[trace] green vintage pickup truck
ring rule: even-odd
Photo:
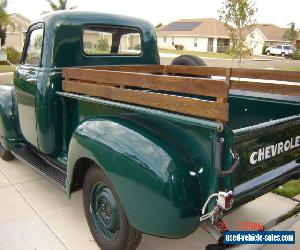
[[[177,57],[171,65],[161,66],[154,27],[145,21],[128,17],[90,12],[66,11],[46,15],[31,25],[28,31],[20,66],[16,69],[13,85],[0,85],[0,155],[5,162],[15,157],[40,171],[62,187],[70,198],[73,192],[82,190],[85,213],[93,238],[102,249],[135,249],[140,243],[142,233],[171,238],[181,238],[194,232],[202,221],[209,221],[213,225],[221,221],[223,213],[235,206],[239,206],[271,190],[293,178],[299,178],[300,160],[300,73],[263,70],[206,67],[200,59],[190,56]]]

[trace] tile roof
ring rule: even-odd
[[[246,36],[247,35],[253,32],[254,30],[259,29],[259,30],[263,35],[266,41],[278,41],[282,42],[287,41],[289,40],[284,37],[285,32],[289,29],[287,28],[282,28],[272,24],[255,24],[247,31],[245,31]],[[298,37],[300,40],[300,33]]]

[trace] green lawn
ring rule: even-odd
[[[273,192],[280,195],[284,196],[288,198],[291,198],[299,194],[300,194],[300,179],[296,180],[292,180],[288,182],[280,188],[275,189]]]
[[[293,67],[289,67],[277,68],[281,70],[292,71],[300,71],[300,67],[299,66],[295,66]]]
[[[219,53],[201,52],[193,51],[181,50],[177,50],[163,49],[158,50],[162,53],[167,53],[181,55],[192,55],[200,57],[218,58],[223,59],[230,59],[232,58],[228,55],[223,53]]]
[[[292,180],[287,183],[280,188],[275,189],[273,192],[280,195],[290,198],[291,198],[299,194],[300,194],[300,179],[296,180]],[[277,68],[281,70],[294,71],[300,71],[300,67],[294,66],[295,67]]]
[[[9,65],[0,65],[0,73],[13,72],[15,71],[15,68],[13,66]]]

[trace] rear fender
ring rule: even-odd
[[[134,227],[146,233],[175,238],[186,236],[197,228],[199,211],[190,204],[201,204],[201,196],[198,177],[189,173],[194,169],[184,154],[168,144],[167,139],[129,121],[95,118],[84,122],[75,131],[70,143],[68,157],[68,170],[67,191],[70,195],[76,163],[83,158],[87,158],[97,163],[112,181],[118,193],[129,220]]]

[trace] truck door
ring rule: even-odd
[[[36,128],[36,111],[35,113],[36,98],[37,82],[39,73],[41,69],[41,63],[43,43],[44,31],[43,24],[35,24],[29,29],[24,48],[20,66],[16,70],[14,83],[15,85],[18,107],[19,119],[21,131],[24,137],[28,142],[37,147],[38,146]]]

